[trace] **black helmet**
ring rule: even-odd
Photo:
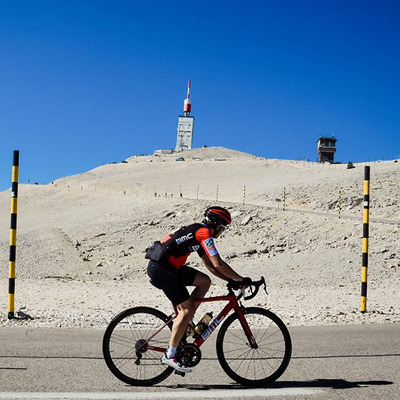
[[[205,219],[204,222],[208,224],[212,224],[221,225],[225,227],[230,224],[232,219],[230,213],[225,209],[221,207],[217,206],[212,206],[214,207],[208,207],[205,212],[204,215]]]

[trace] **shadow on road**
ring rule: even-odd
[[[286,388],[290,387],[299,388],[321,388],[342,389],[359,388],[364,387],[386,385],[390,385],[394,383],[390,381],[370,381],[349,381],[342,379],[318,379],[311,381],[281,381],[273,383],[268,387],[273,388]]]
[[[349,381],[342,379],[318,379],[311,381],[284,381],[276,382],[270,385],[260,387],[271,389],[294,388],[320,388],[343,389],[359,388],[372,386],[391,385],[394,383],[390,381]],[[184,385],[186,384],[180,384],[176,385],[165,385],[165,387],[174,388],[182,388],[190,390],[196,390],[200,391],[209,390],[213,390],[240,389],[244,390],[250,388],[238,384],[216,385],[192,384]]]

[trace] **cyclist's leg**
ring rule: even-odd
[[[187,286],[193,286],[196,288],[192,292],[190,296],[191,300],[199,299],[203,299],[208,290],[211,284],[211,280],[209,276],[197,270],[186,265],[183,265],[180,270],[180,274],[182,282]],[[198,305],[194,306],[197,310]]]
[[[187,326],[193,317],[195,312],[195,307],[186,286],[193,286],[197,272],[195,269],[185,266],[183,266],[178,270],[171,266],[165,265],[150,261],[148,269],[148,274],[155,286],[163,290],[168,299],[178,308],[179,312],[173,323],[170,346],[174,347],[178,347],[181,340],[186,330]]]
[[[187,327],[189,323],[193,317],[195,312],[195,307],[193,302],[190,297],[181,303],[177,306],[178,310],[178,316],[174,320],[170,339],[168,348],[166,353],[162,359],[162,363],[171,367],[182,373],[191,372],[191,369],[186,367],[176,360],[176,355],[178,347],[182,338],[186,331]]]
[[[181,303],[177,307],[179,311],[178,315],[175,319],[173,324],[170,342],[169,341],[170,346],[177,348],[178,347],[183,336],[186,331],[188,325],[195,313],[195,306],[192,299],[190,298]]]
[[[193,286],[196,288],[192,291],[191,296],[192,299],[202,299],[208,291],[209,289],[211,284],[211,280],[209,276],[199,271],[197,271],[193,282]]]

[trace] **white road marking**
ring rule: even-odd
[[[0,392],[0,400],[21,400],[25,399],[34,400],[145,400],[176,399],[185,399],[193,397],[197,391],[192,390],[188,391],[179,391],[171,390],[167,392],[109,392],[87,393],[61,392]],[[305,396],[320,393],[321,390],[305,388],[279,388],[275,389],[237,389],[215,390],[203,390],[199,391],[199,396],[203,399],[225,399],[242,398],[282,396]]]

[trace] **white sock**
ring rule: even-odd
[[[177,349],[176,347],[171,347],[173,346],[169,345],[166,353],[167,358],[169,358],[170,359],[175,357]]]

